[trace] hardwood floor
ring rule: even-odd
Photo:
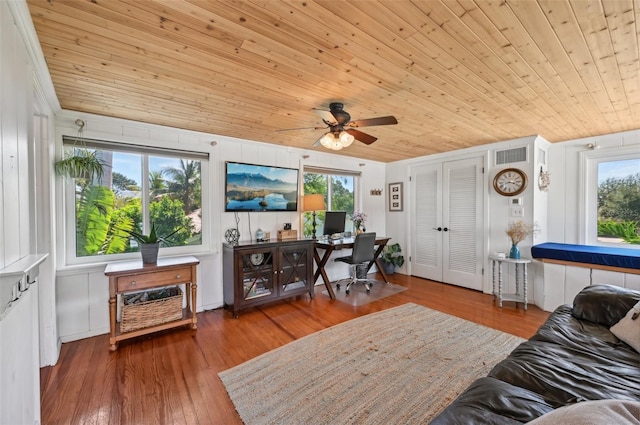
[[[494,304],[491,296],[474,291],[395,273],[390,278],[391,282],[409,287],[407,291],[358,307],[331,300],[321,293],[324,286],[317,286],[315,299],[311,300],[306,296],[241,312],[239,319],[233,319],[228,311],[218,309],[198,314],[198,331],[176,330],[122,342],[116,352],[109,352],[108,334],[64,344],[58,365],[41,369],[42,424],[242,424],[217,374],[217,373],[306,335],[359,316],[412,302],[525,338],[530,337],[550,314],[530,305],[527,311],[508,301],[501,310]]]

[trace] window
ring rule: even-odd
[[[312,167],[305,167],[303,175],[304,181],[304,194],[323,194],[325,199],[326,209],[332,211],[347,211],[347,217],[345,225],[345,229],[349,229],[353,227],[350,217],[354,210],[354,206],[356,203],[356,189],[360,173],[343,170],[334,170]],[[305,237],[310,237],[312,233],[312,213],[306,212],[303,215],[303,232]],[[323,227],[325,212],[322,211],[317,213],[316,217],[317,229],[316,233],[321,234]]]
[[[169,236],[161,245],[162,249],[180,253],[192,252],[203,249],[203,210],[203,187],[209,179],[204,178],[207,171],[208,155],[200,153],[144,147],[85,139],[79,144],[75,138],[64,137],[65,153],[82,150],[94,153],[104,163],[104,175],[99,179],[78,178],[68,179],[65,185],[65,207],[74,214],[65,214],[67,263],[87,263],[129,257],[128,253],[139,251],[138,242],[128,234],[129,230],[149,235],[152,223],[159,237]]]
[[[585,244],[633,247],[640,248],[640,153],[637,148],[632,150],[615,150],[591,151],[584,155],[586,189],[585,239]]]

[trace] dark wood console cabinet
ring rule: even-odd
[[[223,244],[223,270],[224,302],[226,307],[232,309],[234,317],[238,317],[238,312],[243,309],[260,305],[276,300],[308,293],[312,299],[314,294],[313,269],[313,241],[307,239],[266,242],[241,242],[237,245]]]

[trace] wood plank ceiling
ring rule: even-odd
[[[370,146],[357,142],[338,153],[387,162],[538,134],[553,142],[640,128],[640,0],[405,1],[399,0],[366,1],[186,0],[27,0],[31,14],[62,108],[307,149],[325,131],[312,129],[281,132],[277,130],[324,125],[313,109],[327,110],[330,102],[342,102],[353,120],[394,114],[399,125],[361,128],[379,140]]]

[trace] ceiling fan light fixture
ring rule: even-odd
[[[326,148],[333,150],[340,150],[344,147],[341,141],[335,137],[333,133],[329,132],[323,136],[320,140],[321,145],[325,147]]]
[[[354,136],[345,131],[341,131],[339,135],[339,139],[342,144],[343,147],[347,147],[351,145],[355,139]]]

